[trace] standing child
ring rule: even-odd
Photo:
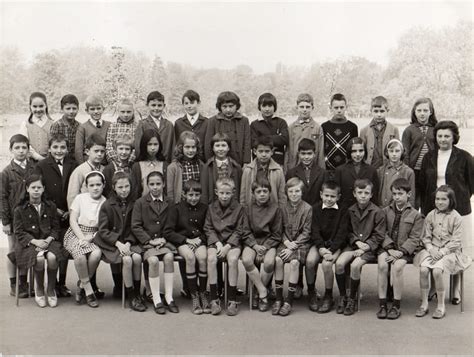
[[[193,179],[186,181],[183,185],[183,195],[185,199],[169,209],[168,218],[164,234],[167,239],[178,247],[178,253],[186,260],[185,268],[187,284],[193,303],[192,313],[196,314],[209,313],[211,312],[206,293],[207,285],[207,240],[203,230],[207,209],[207,205],[200,202],[201,196],[201,184]],[[196,261],[199,268],[198,276],[196,274]],[[199,276],[199,289],[198,286],[198,278]]]
[[[250,131],[252,143],[252,147],[255,147],[256,143],[255,143],[258,138],[264,136],[270,136],[273,142],[274,146],[273,158],[279,165],[283,167],[285,154],[287,148],[289,144],[289,139],[288,126],[286,120],[274,115],[277,110],[277,101],[274,95],[270,93],[263,93],[258,99],[258,109],[260,112],[261,116],[259,117],[250,124]]]
[[[9,165],[4,168],[0,174],[1,182],[0,188],[1,208],[1,215],[3,230],[8,239],[8,252],[13,254],[15,245],[15,239],[13,233],[13,225],[14,209],[20,202],[25,190],[25,181],[33,172],[34,168],[34,164],[27,158],[30,146],[28,138],[21,134],[16,134],[11,137],[9,143],[10,151],[13,157]],[[19,286],[19,297],[24,298],[28,297],[28,288],[26,272],[20,270],[20,281],[16,282],[16,267],[14,263],[7,259],[7,271],[10,281],[10,295],[15,297],[15,287],[18,282]]]
[[[162,140],[161,150],[164,158],[167,163],[171,163],[173,151],[175,144],[175,137],[173,125],[170,121],[163,116],[163,112],[165,108],[165,98],[159,91],[153,91],[148,94],[146,102],[149,110],[149,114],[148,117],[140,121],[136,129],[135,140],[135,155],[139,157],[142,149],[141,146],[141,140],[145,131],[150,130],[156,131]]]
[[[338,258],[336,262],[336,279],[340,294],[339,302],[337,308],[337,314],[345,313],[346,316],[355,314],[356,300],[356,296],[359,287],[361,270],[364,265],[368,263],[377,261],[376,253],[384,240],[386,230],[385,225],[385,216],[383,212],[380,208],[370,201],[373,194],[373,185],[368,179],[357,179],[354,184],[354,195],[357,202],[348,209],[350,218],[349,233],[349,242],[351,249],[343,251]],[[346,295],[346,280],[345,267],[350,263],[350,294],[348,298]]]
[[[29,102],[30,114],[27,120],[20,123],[19,133],[27,137],[30,142],[30,157],[36,162],[40,161],[46,158],[48,153],[48,144],[50,137],[50,131],[53,121],[48,112],[48,107],[46,97],[42,92],[35,92],[30,95]]]
[[[76,133],[75,148],[75,159],[80,165],[88,160],[87,146],[87,142],[90,136],[94,134],[99,136],[103,139],[105,147],[107,131],[111,123],[107,121],[102,120],[102,115],[104,111],[104,107],[103,100],[97,96],[88,96],[85,102],[86,110],[90,117],[90,118],[79,126]],[[104,154],[103,163],[106,164],[106,158]]]
[[[113,177],[116,172],[124,172],[130,175],[131,171],[131,167],[132,163],[131,158],[134,147],[133,140],[131,136],[127,134],[120,134],[115,137],[113,144],[113,148],[115,159],[109,161],[108,165],[104,168],[103,172],[106,180],[104,191],[104,195],[107,199],[113,191],[111,183]],[[134,193],[132,191],[132,197],[135,197]],[[107,154],[107,148],[106,151]]]
[[[270,197],[271,201],[282,207],[286,204],[285,185],[285,179],[282,167],[273,160],[272,157],[274,148],[272,139],[268,136],[263,136],[254,141],[254,145],[253,152],[256,158],[250,163],[244,165],[242,174],[240,194],[240,202],[244,207],[248,207],[251,203],[253,197],[252,186],[255,181],[265,179],[269,181],[271,186],[271,192]]]
[[[50,133],[52,137],[58,134],[64,135],[66,139],[67,143],[67,155],[75,161],[75,149],[76,133],[80,123],[75,119],[78,113],[79,109],[79,103],[78,99],[75,95],[71,94],[67,94],[61,98],[60,104],[63,115],[60,119],[54,122],[51,126]]]
[[[415,208],[419,209],[421,202],[421,193],[424,187],[420,187],[420,176],[421,166],[423,158],[427,152],[435,148],[434,126],[438,123],[432,101],[428,98],[420,98],[415,102],[411,112],[411,124],[403,131],[402,140],[403,145],[407,152],[405,159],[405,163],[414,170],[415,176]]]
[[[105,197],[102,196],[105,180],[103,174],[98,171],[91,171],[85,175],[85,182],[88,192],[82,193],[76,196],[70,207],[70,227],[66,233],[64,239],[64,246],[68,252],[72,255],[79,280],[77,286],[76,297],[76,301],[79,305],[85,301],[90,307],[95,308],[99,306],[94,290],[98,288],[92,285],[91,278],[94,276],[101,259],[102,253],[98,246],[93,243],[94,237],[98,230],[100,208],[105,201]]]
[[[312,209],[310,205],[302,200],[304,184],[299,178],[293,177],[288,180],[286,186],[288,201],[282,210],[283,224],[283,232],[282,241],[277,250],[275,276],[276,300],[272,308],[272,315],[287,316],[291,311],[298,280],[300,264],[304,266],[309,248],[309,244],[311,231]],[[283,289],[284,267],[285,263],[290,263],[289,281],[288,294],[287,298],[283,303]]]
[[[378,253],[378,284],[380,308],[376,315],[380,319],[397,319],[401,314],[400,306],[403,287],[403,271],[406,263],[413,261],[413,256],[419,246],[423,225],[423,219],[421,215],[409,202],[412,191],[412,187],[406,179],[402,178],[397,178],[391,185],[391,189],[393,197],[393,203],[383,209],[385,215],[386,225],[386,233],[381,247]],[[387,304],[387,291],[390,273],[393,269],[393,296],[394,298],[392,307],[388,311]]]
[[[235,92],[226,91],[219,94],[216,104],[216,107],[219,113],[209,119],[204,145],[205,155],[207,161],[213,156],[212,143],[213,136],[217,133],[224,133],[228,135],[230,143],[229,152],[229,156],[235,160],[240,166],[251,161],[251,144],[249,120],[238,111],[241,108],[240,99]]]
[[[298,95],[296,102],[297,103],[298,119],[289,126],[289,143],[285,159],[285,170],[287,171],[298,165],[298,148],[299,142],[304,138],[312,139],[315,143],[316,151],[315,163],[320,167],[324,168],[324,142],[323,131],[320,125],[312,118],[311,114],[314,108],[314,101],[312,95],[305,93]]]
[[[165,314],[166,310],[160,296],[159,260],[161,256],[164,266],[165,303],[169,311],[173,313],[178,313],[179,309],[173,299],[174,254],[177,249],[164,238],[164,228],[166,224],[168,213],[168,204],[163,198],[163,190],[165,186],[163,174],[157,171],[152,171],[145,178],[148,189],[148,193],[136,201],[133,209],[132,218],[132,232],[140,244],[132,249],[132,251],[142,254],[144,263],[148,264],[148,268],[144,267],[145,277],[148,282],[152,298],[155,313],[160,314]]]
[[[397,139],[391,139],[384,148],[384,156],[389,159],[386,163],[379,167],[377,171],[380,183],[379,196],[378,202],[380,207],[383,208],[389,205],[392,201],[392,197],[391,186],[394,181],[399,178],[403,178],[407,179],[411,186],[411,191],[412,193],[409,198],[411,205],[415,206],[415,176],[413,170],[409,167],[403,161],[405,154],[405,150],[402,143]]]
[[[129,175],[123,172],[117,172],[112,179],[112,186],[113,192],[110,197],[106,200],[100,209],[99,214],[99,230],[94,238],[94,242],[101,249],[104,256],[104,261],[111,264],[122,264],[122,274],[129,305],[132,310],[142,312],[147,308],[141,298],[140,292],[141,278],[141,266],[142,260],[141,255],[132,251],[132,245],[136,245],[138,241],[133,235],[131,229],[131,222],[133,203],[131,196],[131,181]]]
[[[415,258],[416,264],[420,266],[420,276],[421,304],[416,313],[417,318],[425,316],[428,312],[429,277],[431,272],[434,278],[438,303],[437,308],[432,317],[439,320],[445,316],[445,292],[444,279],[443,275],[445,271],[451,274],[456,274],[466,269],[471,265],[472,259],[466,255],[462,253],[462,245],[461,241],[462,233],[462,219],[459,213],[455,210],[456,206],[456,200],[454,191],[449,185],[442,185],[435,191],[435,209],[429,212],[425,220],[422,241],[424,248]]]
[[[26,178],[26,195],[24,201],[17,206],[14,213],[14,231],[17,242],[15,246],[15,254],[17,266],[27,270],[34,265],[35,275],[35,300],[39,307],[43,308],[47,306],[53,307],[57,307],[57,298],[55,290],[58,262],[67,259],[67,254],[59,240],[59,223],[55,204],[44,199],[44,182],[41,176],[34,174]],[[46,260],[48,273],[46,297],[44,289],[44,266]]]

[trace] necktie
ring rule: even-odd
[[[63,164],[61,160],[57,160],[56,162],[58,166],[59,165],[62,166]]]
[[[96,123],[96,127],[99,128],[101,128],[102,125],[101,125],[100,121],[97,121]]]
[[[21,161],[19,165],[22,169],[26,169],[26,161]]]

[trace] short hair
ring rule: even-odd
[[[387,109],[388,107],[388,101],[385,97],[381,96],[377,96],[373,98],[372,97],[371,104],[371,108],[378,107],[380,107],[385,106]]]
[[[390,187],[390,190],[393,191],[394,189],[401,190],[402,190],[408,193],[409,191],[410,193],[412,189],[410,184],[407,179],[403,178],[396,178],[392,183]]]
[[[455,209],[457,205],[457,202],[455,193],[453,189],[450,185],[441,185],[441,186],[437,188],[435,192],[435,197],[438,192],[443,192],[447,193],[448,198],[450,202],[448,208],[449,211],[451,211]]]
[[[401,157],[400,161],[401,160],[402,162],[405,157],[405,149],[402,142],[399,140],[394,138],[394,139],[389,140],[384,149],[384,156],[389,159],[388,150],[398,145],[399,146],[401,147],[401,152],[402,150]]]
[[[132,137],[130,135],[126,134],[120,134],[122,135],[118,135],[113,142],[113,146],[115,149],[120,145],[125,145],[130,146],[130,147],[133,151],[134,146],[134,142]]]
[[[231,140],[229,136],[226,133],[218,132],[217,133],[213,135],[211,139],[210,146],[211,152],[213,148],[215,143],[218,142],[223,141],[227,143],[229,147],[230,150],[231,146]]]
[[[129,182],[131,186],[132,182],[131,184],[131,178],[129,174],[123,171],[118,171],[113,175],[112,180],[112,187],[115,187],[116,183],[121,179],[127,179]]]
[[[254,142],[253,148],[256,149],[259,145],[264,146],[266,146],[272,149],[273,149],[274,145],[273,139],[269,136],[267,135],[263,135],[265,136],[258,136]]]
[[[364,161],[367,157],[367,149],[366,142],[360,137],[354,137],[349,140],[346,146],[346,156],[348,161],[352,163],[352,159],[351,155],[352,151],[352,146],[358,144],[362,144],[364,149]]]
[[[164,157],[162,152],[163,148],[162,142],[159,133],[154,129],[146,129],[143,133],[142,138],[141,136],[139,147],[140,151],[138,156],[136,160],[137,162],[142,161],[146,161],[148,158],[147,146],[149,141],[153,138],[157,138],[158,142],[158,150],[155,157],[158,161],[165,161],[165,157]]]
[[[41,182],[43,186],[45,186],[45,182],[43,176],[39,174],[32,174],[28,176],[27,176],[25,180],[25,187],[27,188],[34,182],[39,181]]]
[[[42,99],[45,104],[45,112],[48,117],[49,117],[48,108],[47,99],[45,94],[41,92],[32,92],[29,98],[29,105],[31,108],[32,101],[36,98],[38,98]],[[33,112],[32,114],[31,109],[30,107],[30,114],[28,118],[28,122],[32,123]]]
[[[68,104],[73,104],[79,107],[79,101],[77,97],[75,95],[71,94],[67,94],[62,97],[60,101],[60,108],[62,109]]]
[[[418,121],[416,117],[416,107],[421,104],[425,104],[425,103],[429,105],[430,112],[431,112],[430,116],[428,120],[428,124],[434,127],[437,123],[437,118],[435,112],[434,106],[432,101],[430,98],[424,97],[425,98],[420,98],[416,100],[412,108],[411,113],[411,124],[416,124]]]
[[[133,101],[129,98],[122,98],[119,102],[118,100],[117,107],[119,107],[121,105],[129,105],[133,107],[134,105]]]
[[[190,102],[196,102],[200,103],[200,94],[193,90],[188,90],[183,94],[182,99],[182,104],[184,104],[184,101],[186,97]]]
[[[234,180],[230,178],[225,177],[223,178],[219,178],[216,182],[216,189],[220,189],[218,188],[222,186],[227,186],[231,188],[231,189],[235,189],[235,184]]]
[[[177,143],[174,150],[174,154],[175,158],[179,161],[180,161],[184,158],[183,149],[184,143],[186,139],[194,140],[195,141],[196,149],[197,149],[195,158],[199,158],[202,157],[202,152],[200,144],[200,140],[196,133],[195,133],[191,131],[183,131],[180,135]]]
[[[458,125],[454,122],[449,120],[444,120],[437,123],[434,128],[434,133],[435,143],[436,147],[439,147],[437,143],[436,136],[437,138],[437,132],[440,130],[445,130],[447,129],[451,131],[453,135],[453,145],[456,145],[459,141],[460,138],[459,129]]]
[[[354,192],[356,188],[360,189],[364,189],[368,187],[372,188],[371,189],[371,192],[373,192],[374,185],[372,181],[368,179],[364,178],[363,179],[359,179],[355,180],[354,185]]]
[[[298,152],[301,151],[311,150],[315,152],[316,152],[316,145],[314,141],[314,140],[307,138],[302,138],[298,144]]]
[[[16,143],[26,143],[29,149],[30,145],[30,143],[28,138],[25,136],[21,134],[16,134],[12,136],[9,141],[9,148],[12,149],[13,145]]]
[[[147,185],[152,177],[159,177],[164,185],[165,183],[163,174],[159,171],[152,171],[147,175],[146,180]]]
[[[183,187],[182,192],[185,194],[191,191],[202,193],[202,187],[201,183],[195,180],[191,179],[189,180],[188,180],[183,183]]]
[[[85,103],[86,109],[87,109],[91,106],[100,106],[104,107],[103,99],[97,95],[91,95],[86,98]]]
[[[269,181],[267,178],[258,178],[258,179],[252,182],[251,188],[251,192],[254,193],[255,189],[259,188],[259,187],[263,188],[267,188],[269,191],[270,192],[272,191],[270,182]]]
[[[48,147],[50,148],[54,142],[63,142],[63,140],[66,144],[67,147],[69,145],[68,140],[66,136],[64,134],[60,133],[54,133],[50,138],[48,142]]]
[[[275,112],[277,109],[277,100],[275,96],[271,93],[266,92],[268,93],[264,93],[258,97],[258,110],[262,110],[261,109],[262,106],[273,105]]]
[[[219,94],[216,103],[216,107],[219,112],[221,112],[221,106],[226,103],[230,103],[235,104],[237,108],[235,109],[239,110],[241,106],[240,99],[238,95],[234,92],[230,91],[224,91]]]
[[[93,147],[94,145],[103,146],[105,147],[106,146],[106,142],[105,140],[102,136],[97,133],[93,133],[86,139],[85,144],[85,149],[89,149]]]
[[[314,105],[314,100],[312,96],[308,93],[302,93],[298,95],[296,101],[297,105],[301,102],[309,102],[313,107]]]
[[[164,103],[165,102],[165,98],[163,94],[162,94],[158,91],[153,91],[149,93],[146,100],[146,102],[147,106],[150,102],[150,101],[155,100],[160,101]]]
[[[333,95],[332,95],[330,100],[330,104],[331,106],[334,101],[344,101],[347,106],[347,101],[345,96],[341,93],[337,93]]]
[[[88,180],[93,177],[100,177],[103,184],[105,184],[105,177],[102,172],[94,170],[89,172],[85,175],[85,181],[86,187],[88,184]]]
[[[332,180],[327,180],[329,181],[324,181],[321,187],[321,191],[324,191],[324,189],[336,190],[339,194],[341,192],[341,188],[339,184],[336,181]]]
[[[300,178],[296,177],[291,177],[293,178],[288,179],[286,183],[286,187],[285,191],[287,192],[290,188],[298,186],[303,190],[304,190],[304,183]]]

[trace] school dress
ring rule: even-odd
[[[168,166],[167,162],[155,160],[151,161],[143,161],[135,162],[132,167],[131,172],[132,190],[136,193],[136,197],[144,197],[149,194],[149,191],[147,183],[147,176],[152,172],[157,171],[163,174],[164,183],[166,183],[167,166]],[[164,192],[166,192],[166,185],[163,189]]]
[[[170,207],[168,212],[168,216],[164,231],[165,238],[176,246],[180,246],[186,244],[186,240],[188,239],[201,238],[201,245],[207,245],[207,240],[203,230],[208,206],[200,202],[195,207],[184,201],[181,202]]]
[[[414,265],[432,269],[437,268],[452,274],[456,274],[467,269],[472,264],[472,259],[462,252],[462,246],[461,242],[462,232],[462,220],[460,214],[455,210],[447,212],[442,212],[437,209],[433,209],[427,216],[425,220],[422,241],[425,248],[415,257]],[[442,258],[436,261],[431,258],[428,250],[432,247],[437,248],[445,254]]]
[[[78,195],[74,200],[70,208],[71,211],[79,212],[78,223],[79,227],[85,236],[92,236],[98,231],[99,217],[99,212],[102,205],[106,199],[102,195],[98,200],[91,198],[90,193],[84,193]],[[91,241],[84,246],[79,245],[79,239],[72,230],[70,227],[64,237],[64,246],[74,259],[98,249],[99,249],[97,245]]]

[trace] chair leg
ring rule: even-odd
[[[122,282],[121,286],[122,292],[122,308],[125,309],[125,285],[123,277],[122,278]],[[122,267],[123,268],[122,264],[121,263],[121,270],[123,271]]]
[[[359,284],[357,294],[357,311],[360,312],[361,295],[361,290],[360,281]]]
[[[254,286],[252,281],[249,278],[248,280],[248,284],[249,290],[248,288],[249,294],[249,308],[250,312],[252,310],[253,300],[253,290]]]
[[[461,313],[464,313],[464,275],[463,271],[459,273],[460,275],[460,292],[461,304],[460,302]]]
[[[16,277],[15,294],[15,301],[17,308],[19,305],[19,269],[17,265],[16,267]]]
[[[451,302],[453,298],[454,288],[453,279],[454,281],[454,277],[455,276],[451,275],[449,277],[449,302]]]
[[[33,290],[35,286],[34,271],[34,267],[31,267],[29,270],[29,277],[28,296],[31,297],[32,297],[31,293],[32,289],[31,287],[33,287]]]
[[[228,275],[227,262],[223,261],[223,271],[224,289],[224,305],[227,306],[228,298]]]

